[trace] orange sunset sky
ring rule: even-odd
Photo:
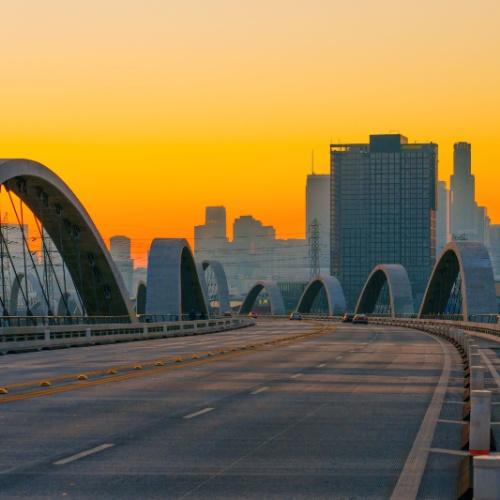
[[[313,148],[318,172],[328,172],[330,142],[366,142],[370,133],[402,132],[411,141],[431,141],[439,143],[439,178],[447,180],[451,172],[452,144],[461,139],[472,143],[478,202],[487,206],[493,222],[500,223],[500,27],[500,2],[496,0],[396,0],[239,0],[88,0],[79,3],[60,0],[2,2],[0,39],[1,67],[0,157],[26,157],[40,161],[59,174],[80,197],[105,239],[120,232],[133,238],[134,257],[141,257],[153,236],[193,236],[193,225],[202,223],[206,204],[225,204],[229,219],[249,213],[276,227],[279,237],[302,237],[304,233],[304,187]]]

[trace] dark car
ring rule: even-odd
[[[368,319],[365,314],[357,314],[353,316],[352,322],[356,324],[366,324],[368,323]]]
[[[291,313],[289,319],[292,320],[303,320],[301,312],[295,311]]]
[[[345,313],[343,317],[342,318],[342,322],[352,322],[354,317],[354,315],[349,313]]]

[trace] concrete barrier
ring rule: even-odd
[[[474,457],[473,465],[474,485],[474,500],[500,500],[500,455],[489,455],[487,456],[480,456]]]
[[[490,450],[491,404],[491,392],[483,390],[474,390],[470,392],[471,404],[470,422],[469,453],[472,455],[480,455],[489,454]]]
[[[476,391],[484,390],[484,373],[485,369],[484,366],[478,365],[472,365],[471,368],[470,382],[470,386],[471,390]]]
[[[117,324],[87,325],[70,325],[19,327],[0,328],[0,354],[69,347],[132,341],[160,338],[206,334],[242,328],[255,325],[255,320],[248,318],[215,318],[206,320],[170,322]]]

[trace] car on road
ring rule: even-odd
[[[364,314],[357,314],[353,316],[352,322],[355,324],[366,324],[368,323],[368,319],[366,315]]]
[[[250,318],[257,319],[258,317],[257,313],[256,313],[253,311],[252,311],[248,313],[248,317]]]
[[[295,311],[291,313],[289,319],[292,320],[302,320],[303,318],[301,313],[297,311]]]
[[[352,322],[354,317],[354,315],[349,313],[345,313],[343,317],[342,318],[342,322]]]

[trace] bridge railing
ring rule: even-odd
[[[116,323],[53,325],[45,324],[18,326],[4,326],[0,328],[0,353],[18,352],[63,347],[100,344],[182,336],[204,334],[247,327],[256,323],[252,318],[229,317],[189,321],[171,321],[144,323]]]

